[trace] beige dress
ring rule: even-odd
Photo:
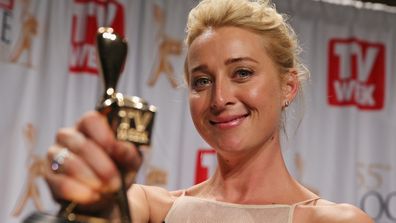
[[[165,223],[243,223],[291,223],[293,220],[293,215],[295,207],[299,205],[308,204],[319,199],[319,198],[312,199],[291,205],[278,204],[270,205],[250,205],[236,204],[216,201],[195,197],[183,195],[176,199],[165,219]]]

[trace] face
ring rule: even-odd
[[[252,32],[238,27],[222,27],[205,31],[193,41],[189,48],[187,62],[188,69],[190,110],[194,124],[201,135],[209,144],[219,152],[233,152],[246,151],[263,147],[270,141],[278,138],[282,108],[288,95],[283,90],[288,83],[281,82],[279,71],[265,50],[263,38]]]

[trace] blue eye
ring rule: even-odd
[[[210,78],[206,77],[199,77],[192,80],[192,85],[193,89],[197,90],[201,90],[206,87],[210,85],[213,81]]]
[[[234,75],[234,79],[235,78],[238,80],[244,80],[252,76],[253,75],[253,71],[246,69],[240,69],[236,71]]]

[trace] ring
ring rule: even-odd
[[[64,170],[63,165],[65,160],[69,155],[69,150],[67,148],[63,148],[59,153],[58,152],[52,161],[51,164],[51,168],[53,172],[58,174],[63,172]]]

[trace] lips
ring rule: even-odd
[[[221,116],[217,117],[209,121],[211,125],[213,125],[222,129],[226,129],[231,128],[237,126],[241,124],[245,118],[249,116],[249,114],[244,114],[242,115],[223,116]]]

